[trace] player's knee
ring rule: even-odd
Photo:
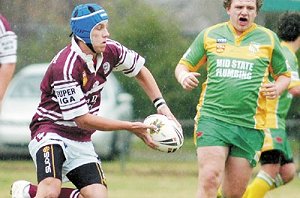
[[[83,195],[83,197],[97,198],[99,197],[103,198],[107,198],[108,197],[107,190],[106,186],[105,186],[101,184],[91,184],[93,185],[89,185],[85,187],[80,190],[81,195]]]
[[[203,184],[205,189],[208,188],[217,188],[219,186],[221,179],[221,173],[219,171],[215,170],[206,170],[202,175],[202,181],[204,181]]]
[[[283,165],[280,170],[280,175],[282,179],[285,184],[293,180],[295,176],[296,172],[296,167],[294,163],[288,163],[290,164]]]
[[[40,182],[38,186],[37,197],[58,198],[57,197],[59,196],[61,189],[61,181],[57,179],[53,178],[46,178]]]

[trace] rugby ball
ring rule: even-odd
[[[174,152],[180,148],[183,144],[184,138],[182,128],[177,126],[175,122],[172,120],[168,119],[165,115],[159,114],[152,114],[145,118],[144,123],[148,125],[154,125],[158,128],[154,130],[152,129],[148,129],[148,131],[153,140],[157,146],[157,150],[164,152],[170,153]]]

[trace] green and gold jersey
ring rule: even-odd
[[[300,82],[298,70],[298,61],[296,55],[286,42],[282,42],[281,45],[283,49],[284,54],[287,60],[291,70],[292,75],[291,76],[291,82],[289,86],[289,90],[290,89],[296,86],[300,86]],[[287,89],[281,96],[279,100],[277,111],[277,117],[279,124],[279,128],[285,130],[285,120],[289,110],[292,100],[292,95],[288,93]]]
[[[268,77],[270,73],[275,76],[284,75],[290,76],[290,72],[287,69],[286,63],[279,40],[275,33],[263,27],[254,24],[246,31],[242,34],[238,36],[230,22],[218,24],[204,30],[199,34],[181,59],[180,63],[187,66],[190,71],[198,71],[201,66],[207,64],[207,78],[202,87],[202,91],[197,108],[197,112],[196,119],[203,115],[211,117],[230,123],[245,127],[259,129],[277,127],[275,126],[267,126],[266,117],[266,99],[259,91],[262,84],[268,82]]]

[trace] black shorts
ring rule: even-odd
[[[63,152],[61,146],[57,144],[49,145],[44,146],[38,151],[36,155],[37,167],[37,178],[39,183],[44,179],[49,177],[53,177],[62,180],[62,172],[63,164],[66,159]],[[72,170],[66,175],[69,180],[80,190],[82,188],[92,184],[101,184],[107,187],[106,180],[102,169],[100,163],[89,163],[80,166]]]
[[[270,150],[262,152],[260,159],[260,161],[261,165],[268,164],[278,164],[282,165],[290,163],[293,163],[293,159],[289,159],[289,160],[285,158],[283,153],[279,150]]]

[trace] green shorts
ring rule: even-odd
[[[289,161],[293,159],[293,153],[287,137],[286,131],[282,129],[268,129],[270,130],[265,130],[265,141],[262,150],[262,152],[273,150],[277,150],[281,152],[283,155],[285,159]]]
[[[195,127],[196,129],[195,134],[197,147],[212,146],[220,146],[229,147],[229,155],[235,157],[239,157],[247,159],[252,167],[255,167],[259,159],[261,151],[264,141],[264,131],[260,130],[248,128],[224,122],[211,117],[201,116],[198,123]]]

